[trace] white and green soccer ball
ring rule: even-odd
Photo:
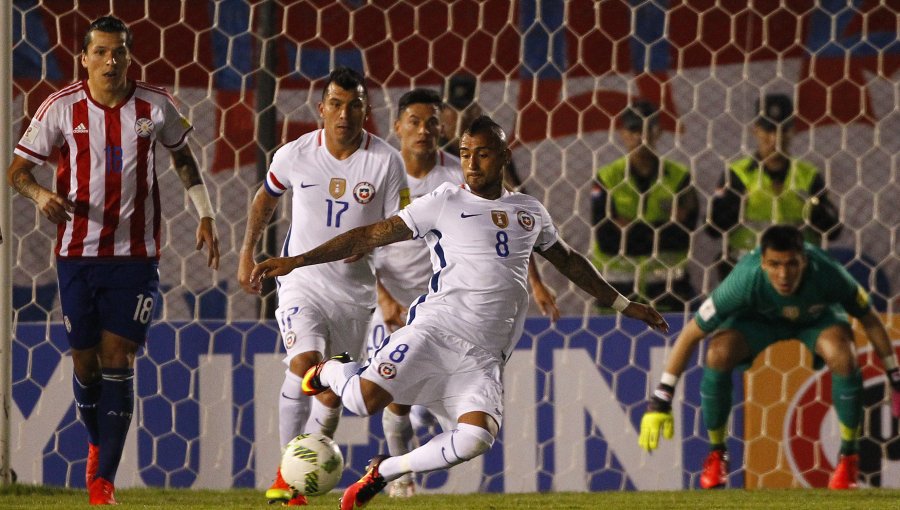
[[[327,493],[335,487],[341,478],[344,464],[344,459],[336,443],[326,436],[319,434],[301,434],[289,442],[284,451],[281,462],[281,474],[283,478],[293,489],[306,496],[315,496]]]

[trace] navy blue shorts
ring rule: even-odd
[[[87,349],[99,345],[102,330],[108,331],[143,345],[153,316],[154,306],[158,298],[159,282],[158,261],[94,261],[57,259],[57,269],[61,306],[69,343],[73,349]]]

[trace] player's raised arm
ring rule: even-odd
[[[401,241],[412,239],[413,233],[402,219],[398,215],[388,219],[369,225],[355,228],[338,236],[307,252],[293,257],[284,257],[270,258],[256,265],[251,274],[251,282],[258,282],[263,278],[268,278],[286,275],[298,267],[320,264],[340,260],[358,254],[367,252],[377,247]]]
[[[630,318],[641,320],[653,329],[663,332],[668,332],[669,325],[656,310],[646,305],[629,301],[618,293],[609,283],[605,281],[594,266],[582,255],[574,251],[561,239],[545,250],[537,252],[548,260],[564,275],[582,289],[603,303]]]

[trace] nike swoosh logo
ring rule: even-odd
[[[302,182],[301,181],[300,188],[306,188],[310,187],[317,186],[317,184],[305,184]]]
[[[476,214],[467,214],[463,212],[460,216],[462,218],[467,218],[481,215],[480,213]]]

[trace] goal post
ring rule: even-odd
[[[194,250],[197,217],[164,150],[157,154],[163,213],[161,294],[147,346],[137,361],[135,418],[117,484],[204,488],[267,486],[278,458],[276,397],[284,368],[277,325],[268,318],[273,292],[265,305],[239,288],[236,273],[248,210],[274,148],[318,127],[322,80],[335,65],[351,66],[366,75],[372,109],[365,128],[398,146],[392,127],[399,97],[414,86],[440,90],[462,117],[480,108],[508,131],[518,179],[547,206],[568,245],[590,257],[593,242],[592,183],[598,169],[627,154],[617,123],[628,104],[640,98],[659,107],[661,132],[655,152],[688,167],[700,206],[698,223],[691,229],[687,268],[696,294],[692,307],[716,286],[725,241],[710,235],[711,205],[728,164],[755,151],[756,102],[767,93],[792,97],[797,120],[789,154],[818,166],[840,215],[841,234],[822,243],[870,292],[894,339],[900,339],[896,296],[900,291],[898,155],[900,151],[900,53],[895,24],[900,8],[889,2],[785,2],[629,0],[312,1],[182,0],[75,2],[64,0],[15,0],[2,4],[3,62],[0,66],[0,161],[6,169],[17,139],[47,95],[84,76],[78,58],[82,35],[91,20],[112,12],[136,33],[129,76],[168,88],[195,129],[189,139],[216,209],[222,256],[218,273],[205,269],[205,254]],[[553,326],[532,306],[525,333],[506,369],[506,418],[499,443],[479,461],[419,479],[426,492],[671,489],[696,487],[706,441],[699,400],[700,356],[696,353],[677,392],[676,438],[651,457],[637,450],[639,421],[674,338],[650,332],[621,317],[601,313],[587,296],[544,262],[539,262],[546,283],[556,290],[565,319]],[[0,341],[0,397],[0,480],[9,482],[11,464],[22,482],[83,487],[85,437],[72,404],[71,371],[56,289],[53,228],[28,201],[4,188],[0,196]],[[818,486],[835,459],[836,419],[822,407],[826,373],[815,372],[796,341],[767,351],[745,375],[736,377],[736,402],[730,426],[734,487]],[[900,442],[894,438],[898,424],[883,408],[884,382],[862,336],[858,335],[865,382],[864,482],[871,486],[900,486]],[[344,485],[357,479],[369,458],[383,448],[380,418],[344,416],[336,438],[348,459]],[[290,199],[277,209],[264,248],[273,254],[289,229]],[[689,307],[666,315],[677,331],[691,313]],[[48,186],[54,171],[50,162],[34,172]],[[420,428],[420,442],[434,431]]]
[[[13,266],[11,262],[11,243],[12,233],[10,191],[5,185],[0,195],[0,236],[6,236],[0,244],[0,486],[9,485],[13,479],[11,467],[10,422],[9,418],[12,404],[11,385],[13,327],[11,295]],[[13,85],[12,62],[10,58],[5,58],[0,64],[0,108],[5,114],[0,117],[0,167],[6,169],[10,162],[12,153],[13,123],[9,108],[12,103],[12,89]],[[12,9],[0,8],[0,25],[5,33],[12,34]],[[12,37],[1,37],[0,42],[0,55],[12,55]]]

